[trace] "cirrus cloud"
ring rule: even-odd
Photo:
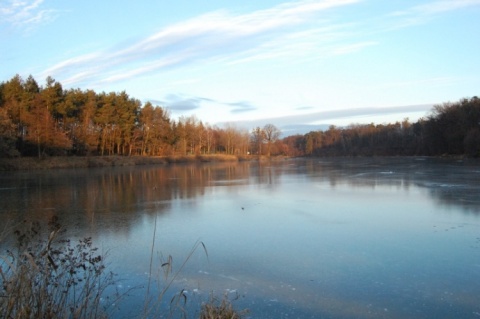
[[[273,56],[298,55],[299,50],[292,50],[291,47],[308,41],[311,51],[322,44],[321,38],[328,38],[325,33],[334,32],[335,26],[327,25],[318,15],[326,10],[357,3],[362,0],[329,0],[317,1],[305,0],[285,3],[274,7],[245,14],[237,14],[224,10],[207,13],[179,23],[165,26],[157,32],[140,40],[125,45],[121,48],[107,48],[91,53],[62,61],[43,71],[41,77],[50,75],[60,79],[66,85],[80,85],[97,86],[127,80],[131,78],[153,74],[160,70],[187,65],[196,62],[231,62],[254,59],[267,59]],[[317,30],[316,38],[305,39],[299,36],[307,24],[310,31]],[[366,44],[357,45],[358,49]]]
[[[0,3],[0,24],[8,24],[16,28],[28,31],[30,31],[36,26],[53,21],[58,15],[60,11],[50,8],[46,8],[44,4],[44,0],[7,0]]]

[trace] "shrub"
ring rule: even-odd
[[[212,296],[208,302],[203,304],[201,310],[200,319],[240,319],[244,317],[242,316],[248,313],[248,310],[237,311],[234,309],[232,303],[226,293],[223,298],[220,300]]]
[[[0,318],[17,319],[42,318],[46,319],[67,318],[76,319],[109,318],[115,304],[124,296],[117,293],[108,296],[107,290],[116,283],[115,274],[106,270],[106,254],[102,254],[93,246],[91,237],[74,240],[64,238],[65,231],[60,225],[57,218],[53,217],[45,230],[39,222],[23,222],[17,227],[5,227],[0,233],[0,244],[10,240],[9,232],[13,231],[14,242],[8,242],[8,246],[13,248],[5,250],[5,254],[0,256]],[[208,255],[205,245],[199,241],[195,243],[190,252],[177,271],[173,271],[171,255],[166,261],[161,261],[160,267],[164,275],[163,281],[158,277],[158,294],[153,299],[149,292],[152,283],[153,259],[155,236],[154,232],[151,255],[150,273],[143,311],[138,308],[138,318],[177,317],[188,318],[186,309],[187,295],[184,289],[171,297],[169,310],[162,301],[197,248],[202,247],[208,259]],[[200,319],[240,319],[246,311],[236,312],[226,294],[220,301],[212,296],[209,301],[202,305]]]
[[[19,228],[14,231],[16,249],[6,251],[6,255],[1,256],[0,263],[0,318],[107,318],[108,303],[104,308],[101,302],[110,298],[105,295],[106,288],[114,284],[114,273],[106,271],[105,256],[99,253],[97,248],[92,247],[92,238],[84,238],[75,242],[69,239],[61,239],[63,231],[55,217],[48,223],[48,238],[38,222],[31,223],[25,222]]]

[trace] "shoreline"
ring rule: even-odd
[[[59,169],[86,168],[111,167],[140,166],[145,165],[164,165],[188,163],[230,162],[259,160],[260,161],[269,160],[269,157],[227,155],[221,154],[214,154],[212,155],[167,156],[158,157],[142,156],[84,156],[86,157],[74,156],[47,157],[40,159],[33,157],[5,158],[0,158],[0,172]]]
[[[293,157],[283,156],[276,156],[272,157],[253,155],[237,155],[211,154],[209,155],[166,156],[120,156],[116,155],[108,156],[69,156],[47,157],[40,159],[36,157],[0,158],[0,172],[26,171],[39,170],[62,169],[89,168],[112,167],[145,166],[150,165],[192,164],[197,163],[213,163],[251,161],[257,161],[261,162],[285,160]],[[445,155],[443,156],[355,156],[337,156],[340,158],[376,158],[387,157],[391,158],[398,157],[431,158],[436,158],[464,160],[476,160],[466,156],[449,156]],[[312,158],[333,158],[332,157],[314,157]]]

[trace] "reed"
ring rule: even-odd
[[[15,248],[7,249],[0,257],[0,318],[19,319],[42,318],[51,319],[64,318],[79,319],[110,318],[116,309],[114,305],[127,303],[128,291],[122,294],[112,289],[118,281],[116,274],[107,270],[106,263],[107,253],[101,253],[94,246],[90,237],[74,240],[65,237],[66,230],[59,225],[58,218],[52,217],[46,229],[38,222],[25,221],[17,225],[6,224],[0,231],[0,244],[10,241],[13,234],[14,242],[7,245]],[[201,249],[208,260],[208,252],[204,243],[200,241],[196,242],[178,268],[174,271],[172,255],[168,256],[164,261],[161,257],[157,270],[154,266],[154,256],[157,220],[152,239],[149,278],[143,310],[139,309],[138,318],[189,318],[186,307],[189,300],[186,290],[182,289],[168,300],[164,300],[170,292],[179,276],[195,252]],[[227,294],[221,300],[212,295],[209,300],[202,304],[199,319],[240,319],[247,311],[235,311]],[[152,295],[151,288],[156,281],[159,293]],[[156,280],[154,274],[155,269],[159,275]]]
[[[150,256],[149,275],[149,279],[142,318],[178,318],[189,318],[186,305],[189,300],[185,289],[182,289],[171,297],[168,308],[164,309],[167,292],[171,290],[174,283],[196,251],[201,249],[208,260],[208,252],[205,244],[200,240],[195,243],[178,269],[174,271],[173,264],[173,258],[170,254],[165,260],[161,259],[159,264],[160,270],[158,273],[163,273],[163,278],[154,279],[153,272],[154,255],[157,227],[157,216],[155,216]],[[236,311],[233,306],[227,294],[220,300],[212,295],[209,300],[202,304],[199,318],[204,319],[242,319],[244,314],[248,313],[248,310]],[[159,293],[155,297],[151,296],[150,291],[152,285],[152,281],[156,281],[159,287]]]
[[[0,171],[35,170],[63,169],[72,168],[118,167],[131,166],[156,165],[164,165],[182,163],[227,162],[235,162],[241,160],[243,161],[253,159],[253,157],[247,156],[241,156],[221,154],[212,154],[208,155],[167,156],[86,156],[82,157],[80,156],[48,157],[40,159],[33,157],[7,158],[0,158]]]
[[[208,252],[204,243],[199,240],[195,243],[178,269],[174,270],[173,265],[173,258],[170,254],[164,261],[161,257],[158,272],[159,274],[163,273],[163,276],[159,276],[155,277],[153,273],[154,267],[154,252],[156,239],[157,221],[157,216],[155,216],[154,227],[150,256],[149,275],[149,279],[146,293],[142,318],[154,318],[158,317],[167,318],[172,318],[177,315],[183,318],[189,317],[186,308],[188,297],[184,288],[182,289],[171,298],[167,309],[164,308],[166,295],[171,290],[174,283],[185,267],[193,255],[198,249],[202,248],[208,260]],[[151,295],[150,290],[155,281],[159,293],[155,296]]]
[[[244,317],[244,315],[248,314],[248,310],[237,311],[233,308],[232,301],[228,298],[228,294],[226,293],[221,300],[212,295],[208,301],[202,305],[201,312],[199,318],[202,319],[240,319]],[[238,295],[237,295],[234,300],[238,299]]]
[[[16,249],[8,250],[0,258],[0,318],[71,318],[75,319],[100,318],[108,318],[109,307],[119,296],[106,296],[106,289],[115,283],[115,274],[106,271],[105,260],[105,254],[101,254],[93,247],[91,238],[84,238],[74,242],[68,239],[61,239],[63,231],[55,218],[50,221],[47,236],[39,223],[35,222],[31,223],[25,222],[14,231]],[[104,303],[103,299],[112,301]]]

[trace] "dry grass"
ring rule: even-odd
[[[188,300],[186,291],[182,289],[172,297],[169,303],[169,309],[163,309],[165,296],[172,286],[193,255],[199,249],[201,248],[208,260],[208,253],[205,244],[201,241],[196,242],[178,269],[173,271],[173,259],[170,254],[165,260],[160,259],[159,274],[163,272],[163,276],[159,276],[155,279],[153,275],[153,257],[156,239],[157,218],[155,218],[151,250],[150,261],[149,280],[146,295],[142,318],[189,318],[186,308]],[[223,299],[219,300],[212,295],[207,303],[202,304],[200,315],[200,319],[241,319],[243,315],[247,313],[246,309],[240,312],[235,311],[226,294]],[[159,293],[154,299],[150,294],[150,288],[154,280],[158,286]]]
[[[55,216],[45,229],[38,223],[26,221],[15,227],[7,223],[0,230],[0,245],[8,241],[8,246],[12,246],[12,234],[14,239],[13,247],[0,256],[0,318],[19,319],[30,319],[39,318],[52,319],[63,318],[80,319],[109,318],[115,309],[113,305],[124,302],[128,292],[121,295],[114,291],[109,295],[106,290],[116,285],[115,274],[106,271],[105,260],[107,254],[100,254],[93,245],[91,238],[84,238],[77,241],[63,239],[64,232]],[[161,260],[158,269],[158,280],[153,275],[153,256],[156,232],[156,221],[152,243],[149,281],[145,297],[144,309],[138,309],[138,318],[187,318],[187,292],[182,289],[172,297],[169,303],[163,300],[192,256],[198,249],[202,249],[208,260],[208,253],[203,242],[197,241],[177,270],[173,270],[173,259],[170,255],[165,260]],[[241,319],[247,310],[237,312],[226,294],[221,300],[212,296],[201,306],[200,319]],[[158,285],[158,295],[152,295],[150,289],[155,280]]]
[[[68,168],[112,167],[150,165],[165,165],[175,163],[196,163],[200,162],[204,163],[248,161],[274,161],[283,160],[287,158],[283,156],[271,156],[273,157],[250,155],[208,154],[210,155],[165,156],[87,156],[83,157],[79,156],[71,156],[45,157],[40,159],[36,157],[0,158],[0,171],[35,170],[57,169]]]
[[[249,312],[247,310],[237,311],[234,309],[232,303],[226,293],[223,298],[220,300],[212,296],[208,302],[202,305],[202,307],[200,315],[200,319],[240,319]],[[236,299],[239,297],[237,295]]]
[[[125,156],[103,156],[86,157],[67,156],[63,157],[47,157],[40,159],[33,157],[24,157],[12,159],[10,158],[0,158],[0,171],[29,170],[42,170],[51,169],[74,168],[106,167],[113,166],[124,166],[147,165],[163,165],[168,164],[167,158],[163,157]]]
[[[106,289],[114,284],[114,274],[106,271],[104,261],[105,255],[99,254],[93,246],[90,238],[84,238],[75,243],[68,240],[60,240],[62,231],[55,218],[49,224],[47,235],[39,223],[31,223],[25,222],[13,232],[16,239],[16,247],[0,257],[0,317],[13,319],[28,318],[71,318],[75,319],[100,318],[108,318],[107,311],[110,303],[102,304],[102,298],[110,299],[105,295]]]
[[[33,157],[7,158],[0,158],[0,171],[33,170],[59,169],[66,168],[114,167],[148,165],[166,165],[172,163],[218,162],[232,162],[250,160],[255,157],[218,154],[213,155],[200,155],[178,156],[157,157],[141,156],[103,156],[81,157],[74,156],[56,157],[47,157],[40,159]]]
[[[160,259],[159,270],[159,276],[153,276],[154,262],[154,257],[153,259],[156,239],[157,221],[157,217],[155,217],[154,228],[150,257],[149,274],[149,279],[146,293],[142,318],[178,318],[176,317],[187,318],[187,314],[186,307],[188,299],[187,295],[184,289],[181,290],[171,298],[169,305],[169,309],[164,309],[164,299],[167,293],[171,288],[175,281],[183,270],[194,253],[201,247],[208,259],[208,253],[205,245],[202,241],[197,241],[192,248],[183,262],[178,269],[174,271],[173,266],[173,258],[170,254],[165,260]],[[158,295],[153,298],[150,293],[150,289],[153,284],[156,284],[159,292]]]
[[[197,160],[201,161],[202,162],[235,162],[239,160],[239,157],[235,155],[220,154],[216,154],[214,155],[200,155],[196,156]]]

